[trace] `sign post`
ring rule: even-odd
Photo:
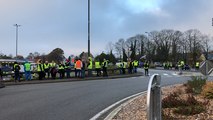
[[[207,60],[206,60],[202,62],[200,66],[200,72],[204,75],[208,77],[208,75],[210,75],[212,73],[213,69],[213,63],[211,61]]]
[[[161,79],[160,75],[156,74],[152,75],[149,81],[147,93],[147,116],[148,120],[161,120]]]

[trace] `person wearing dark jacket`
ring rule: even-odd
[[[2,77],[3,73],[2,75],[1,64],[0,67],[0,88],[6,87],[5,86],[2,81]]]
[[[18,63],[16,62],[14,62],[13,70],[14,72],[14,79],[16,83],[18,79],[19,83],[20,81],[20,67]]]
[[[41,59],[39,59],[37,65],[37,71],[39,75],[39,80],[42,80],[45,76],[44,68],[43,63]]]

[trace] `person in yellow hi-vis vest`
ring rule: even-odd
[[[39,75],[39,80],[42,80],[44,78],[45,72],[44,74],[44,69],[43,64],[41,59],[39,59],[37,65],[37,71]]]
[[[31,63],[30,63],[27,61],[25,61],[24,67],[25,75],[25,79],[28,80],[26,81],[31,80]]]
[[[98,59],[96,62],[95,60],[95,67],[97,75],[95,76],[101,76],[101,65]]]
[[[52,79],[55,79],[56,78],[57,68],[56,70],[57,66],[56,64],[53,60],[50,64],[50,71]]]
[[[140,63],[136,60],[134,60],[133,63],[133,67],[134,71],[133,69],[134,73],[137,73],[137,68],[139,64]]]
[[[149,76],[149,65],[148,61],[145,61],[144,66],[145,76]]]
[[[108,62],[105,58],[102,64],[103,72],[103,77],[108,77],[107,69],[108,65]]]
[[[46,62],[42,65],[44,65],[45,77],[46,79],[46,76],[49,80],[50,72],[50,63],[47,62],[49,61],[44,61]]]
[[[92,70],[93,64],[92,57],[89,57],[88,59],[89,61],[87,66],[88,70],[88,75],[89,77],[92,76]]]
[[[195,66],[196,70],[199,70],[200,63],[198,62],[196,62]]]

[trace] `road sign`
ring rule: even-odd
[[[213,69],[213,63],[211,61],[207,60],[205,61],[203,61],[200,66],[200,72],[204,75],[208,75],[212,73]]]

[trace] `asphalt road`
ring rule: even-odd
[[[140,77],[134,77],[130,78],[97,80],[89,81],[69,82],[55,83],[41,84],[25,85],[9,86],[0,90],[0,120],[87,120],[89,119],[102,110],[112,104],[124,98],[142,91],[146,91],[148,84],[149,77],[142,76]],[[182,83],[190,79],[190,77],[179,76],[173,71],[155,70],[151,70],[150,73],[151,75],[157,73],[161,75],[162,86],[175,84],[178,83]]]

